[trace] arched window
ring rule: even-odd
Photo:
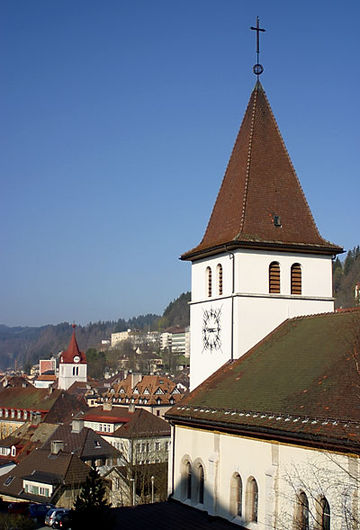
[[[242,483],[240,475],[236,472],[232,477],[231,481],[230,502],[230,507],[231,515],[236,516],[242,516]]]
[[[269,293],[280,293],[280,266],[278,262],[272,262],[269,267]]]
[[[183,463],[182,468],[182,497],[187,500],[191,500],[192,490],[191,485],[192,487],[192,470],[191,463],[187,460]]]
[[[212,296],[212,271],[210,267],[207,267],[206,269],[206,273],[207,291],[207,296],[210,297]]]
[[[222,295],[223,293],[223,269],[221,264],[218,264],[217,267],[217,272],[218,290],[218,295]]]
[[[330,530],[330,507],[328,502],[326,498],[322,497],[318,502],[318,513],[319,529],[324,530]]]
[[[295,517],[295,530],[309,530],[309,506],[308,499],[305,493],[302,490],[297,496],[297,501]]]
[[[186,498],[191,500],[191,481],[192,479],[191,466],[190,462],[187,462],[186,467]]]
[[[296,263],[292,265],[291,270],[291,294],[300,295],[301,295],[302,291],[302,282],[301,265],[298,263]]]
[[[246,520],[249,522],[257,522],[258,518],[258,488],[257,483],[254,477],[250,477],[247,482],[246,497]]]
[[[198,488],[198,497],[197,499],[199,504],[204,504],[204,471],[203,467],[200,463],[197,470]]]

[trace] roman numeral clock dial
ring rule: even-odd
[[[203,324],[202,329],[203,345],[203,349],[211,352],[215,350],[219,350],[221,347],[221,340],[220,336],[221,330],[221,309],[215,309],[211,308],[208,310],[203,310]]]

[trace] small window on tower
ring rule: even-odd
[[[291,294],[300,295],[302,294],[302,280],[301,265],[298,263],[296,263],[292,265],[291,270]]]
[[[217,267],[218,285],[218,294],[221,295],[223,294],[223,269],[221,264],[218,264]]]
[[[212,271],[210,267],[207,267],[206,270],[207,291],[207,296],[210,297],[212,296]]]
[[[280,293],[280,266],[278,262],[272,262],[269,267],[269,293]]]

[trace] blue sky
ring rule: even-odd
[[[263,71],[261,79],[322,236],[348,249],[360,243],[359,184],[359,108],[357,100],[359,81],[359,3],[355,1],[329,1],[171,0],[3,0],[0,5],[1,119],[0,165],[1,191],[0,323],[11,325],[37,325],[67,321],[82,323],[163,311],[169,301],[190,288],[190,265],[179,261],[180,254],[198,244],[203,234],[239,127],[254,83],[255,35],[249,29],[259,15],[261,24],[267,30],[261,39]]]

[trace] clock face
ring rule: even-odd
[[[79,356],[75,356],[73,360],[74,360],[75,363],[78,363],[80,361],[80,357]]]
[[[209,310],[204,310],[203,315],[203,325],[202,330],[203,342],[203,346],[205,350],[210,350],[210,352],[220,349],[221,345],[220,333],[221,329],[220,323],[221,317],[221,309],[214,309],[210,308]]]

